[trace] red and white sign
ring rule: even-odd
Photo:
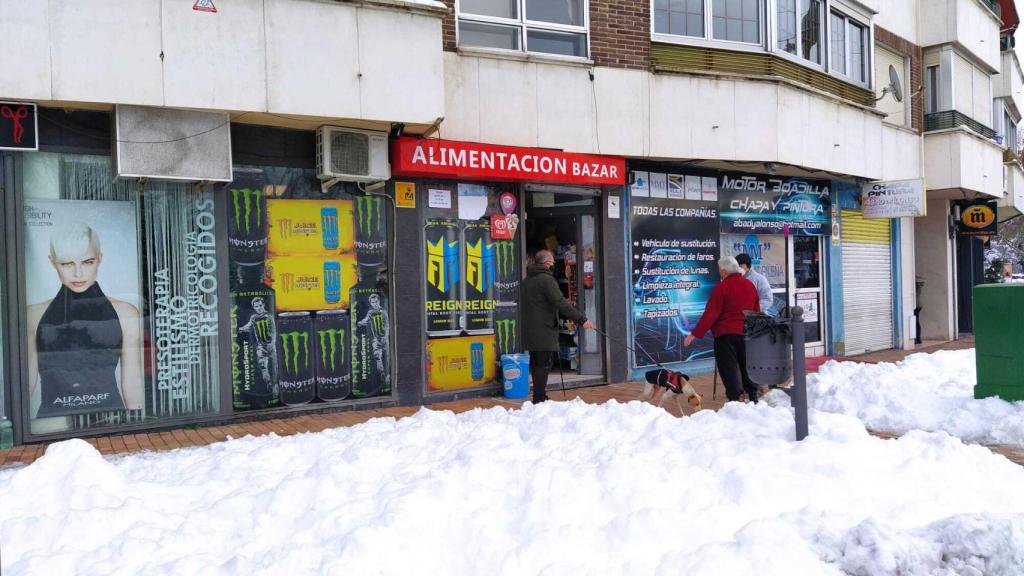
[[[197,0],[193,6],[193,10],[213,13],[217,13],[217,9],[214,4],[212,0]]]
[[[568,153],[556,150],[502,146],[477,143],[403,137],[392,142],[391,159],[392,175],[406,177],[444,177],[448,178],[501,181],[524,181],[595,185],[624,185],[626,181],[625,160],[621,157]]]
[[[491,236],[492,240],[513,240],[518,226],[518,217],[514,213],[509,215],[491,215]]]

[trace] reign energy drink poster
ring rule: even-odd
[[[447,218],[433,218],[426,221],[424,233],[425,237],[426,270],[426,331],[429,336],[457,335],[461,332],[460,251],[458,221]]]
[[[485,219],[465,223],[463,229],[464,267],[462,290],[463,326],[468,334],[484,334],[493,332],[493,322],[495,267],[494,247],[491,241],[489,220]]]
[[[713,344],[710,338],[697,341],[690,348],[684,348],[683,341],[700,319],[713,286],[719,281],[717,263],[719,252],[718,206],[712,203],[667,199],[633,197],[631,201],[631,225],[634,343],[636,367],[696,360],[712,356]]]
[[[234,405],[236,409],[263,408],[276,404],[278,393],[276,341],[277,335],[274,316],[275,310],[274,291],[262,285],[246,285],[233,293],[231,321],[234,340],[232,344],[232,379],[234,394]]]
[[[243,169],[236,169],[234,173],[234,181],[228,185],[228,240],[230,260],[236,264],[262,264],[266,256],[268,240],[267,234],[266,201],[264,194],[265,178],[262,171],[247,171]]]
[[[277,315],[278,356],[279,374],[279,398],[284,405],[301,405],[312,401],[315,396],[315,383],[311,349],[314,345],[312,315],[308,312],[286,312]]]
[[[351,290],[351,332],[352,336],[351,367],[352,393],[354,397],[368,397],[389,393],[391,389],[390,367],[389,332],[390,328],[387,297],[375,287],[359,286]]]
[[[316,391],[317,397],[328,402],[342,400],[351,394],[352,382],[350,367],[350,317],[347,311],[326,311],[316,313],[313,320],[314,338],[314,352]]]

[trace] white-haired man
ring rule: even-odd
[[[690,346],[695,339],[703,338],[710,328],[714,338],[715,360],[725,386],[728,400],[737,402],[745,389],[751,401],[757,402],[758,388],[749,378],[746,367],[744,332],[745,311],[760,312],[757,291],[753,283],[745,278],[736,259],[732,257],[722,257],[718,263],[721,282],[713,288],[701,319],[684,341],[685,346]]]

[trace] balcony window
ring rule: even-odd
[[[588,57],[587,0],[460,0],[458,6],[458,23],[459,45],[580,57]]]
[[[659,34],[750,44],[762,44],[762,8],[765,0],[654,0],[654,33]]]
[[[866,68],[869,59],[868,50],[868,35],[866,27],[854,21],[844,14],[834,11],[830,15],[830,70],[834,73],[844,76],[857,83],[866,84],[867,80]]]
[[[704,0],[655,0],[655,33],[702,38],[706,35],[704,29]]]
[[[1020,151],[1017,134],[1017,128],[1016,123],[1010,115],[1004,112],[1004,128],[1005,126],[1004,144],[1008,149],[1016,153]]]
[[[939,66],[935,65],[926,67],[925,80],[925,113],[930,114],[939,111]]]
[[[815,64],[821,64],[821,35],[824,4],[822,0],[778,0],[777,5],[778,28],[777,43],[778,50],[801,58]]]

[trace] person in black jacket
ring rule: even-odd
[[[539,403],[547,400],[546,389],[548,374],[559,350],[559,336],[558,319],[560,315],[576,323],[586,329],[592,329],[594,325],[565,299],[551,270],[555,261],[553,254],[547,250],[541,250],[535,254],[534,263],[527,268],[527,276],[521,286],[521,305],[524,327],[524,348],[530,352],[530,371],[533,382],[533,403]]]

